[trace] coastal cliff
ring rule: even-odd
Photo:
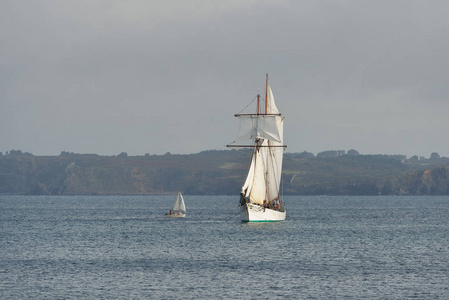
[[[0,155],[0,194],[71,195],[108,195],[171,194],[181,191],[186,194],[207,195],[238,195],[246,174],[248,165],[248,153],[243,151],[219,151],[211,150],[189,155],[156,155],[134,156],[121,155],[113,156],[103,156],[92,154],[83,154],[63,153],[58,156]],[[449,158],[419,159],[414,157],[407,159],[403,156],[375,155],[362,155],[341,151],[327,151],[318,156],[308,153],[286,153],[284,157],[282,185],[284,195],[449,195]]]
[[[438,167],[433,169],[415,172],[402,175],[387,181],[383,188],[382,194],[389,195],[449,195],[449,167]]]

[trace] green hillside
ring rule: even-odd
[[[6,155],[0,155],[0,193],[4,194],[101,195],[124,194],[160,194],[182,192],[186,194],[207,195],[237,195],[245,178],[249,162],[249,153],[245,151],[221,151],[211,150],[189,155],[173,155],[168,153],[164,155],[127,156],[125,152],[115,156],[103,156],[92,154],[77,154],[64,152],[57,156],[36,156],[18,151],[12,151]],[[347,154],[343,151],[328,151],[320,153],[316,156],[310,153],[285,153],[283,169],[283,191],[285,195],[329,195],[434,194],[449,194],[448,186],[449,175],[445,173],[449,165],[449,158],[434,156],[429,159],[413,157],[409,159],[401,155],[360,155],[353,149]]]

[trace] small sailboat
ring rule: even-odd
[[[186,215],[186,209],[184,200],[182,195],[181,192],[178,192],[178,195],[174,206],[172,210],[167,214],[166,215],[167,217],[184,218]]]
[[[257,110],[255,114],[235,114],[240,120],[239,135],[232,144],[226,146],[231,148],[244,147],[252,149],[251,154],[251,160],[247,176],[240,193],[240,216],[242,221],[251,222],[266,222],[283,221],[286,217],[286,212],[280,194],[280,190],[283,156],[283,152],[286,147],[283,143],[283,123],[284,119],[279,112],[274,101],[274,97],[271,89],[268,83],[268,73],[266,76],[266,89],[265,106],[261,105],[260,95],[257,95]],[[240,145],[235,143],[244,140],[251,140],[251,145]]]

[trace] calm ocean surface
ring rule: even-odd
[[[0,299],[62,299],[79,298],[118,299],[384,299],[449,299],[449,197],[285,197],[287,221],[278,223],[242,223],[236,218],[238,196],[185,196],[188,216],[184,219],[166,219],[165,215],[175,202],[176,196],[0,196]]]

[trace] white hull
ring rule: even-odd
[[[187,215],[185,214],[181,214],[183,213],[176,214],[177,213],[173,214],[167,214],[166,217],[173,218],[183,218]]]
[[[269,222],[284,221],[286,217],[286,211],[281,212],[281,211],[265,208],[262,206],[250,203],[246,203],[248,204],[240,206],[240,217],[243,222]]]

